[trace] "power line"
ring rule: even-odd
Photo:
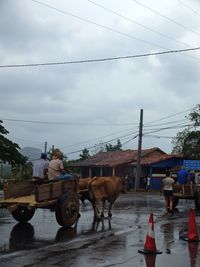
[[[79,122],[57,122],[49,121],[29,120],[17,119],[1,118],[1,120],[6,121],[20,122],[25,123],[41,124],[64,125],[81,126],[114,126],[136,125],[138,123],[112,123],[97,123]]]
[[[178,22],[162,14],[146,5],[143,4],[136,0],[132,0],[132,1],[145,8],[162,17],[175,24],[181,27],[190,31],[199,36],[200,36],[200,33],[197,32]]]
[[[166,117],[164,117],[160,119],[149,122],[143,125],[145,125],[146,126],[155,122],[161,121],[169,118],[174,117],[181,114],[185,113],[189,111],[192,111],[194,109],[192,108],[179,112],[176,113],[168,116]]]
[[[167,139],[171,139],[174,137],[172,136],[163,136],[153,135],[149,135],[147,134],[142,137],[149,137],[161,139],[162,138]]]
[[[128,133],[132,133],[133,129],[134,128],[131,128],[117,132],[112,133],[98,137],[87,140],[77,143],[63,147],[61,148],[63,149],[68,147],[72,147],[78,145],[80,145],[88,143],[92,141],[96,141],[95,140],[97,141],[101,139],[102,138],[103,138],[114,135],[125,132]],[[118,139],[120,139],[119,137]]]
[[[185,124],[186,122],[184,122],[177,124],[178,123],[174,124],[171,125],[167,127],[169,127],[174,128],[172,127],[176,128],[180,126],[185,126]],[[156,130],[161,128],[154,128],[148,129],[150,128],[146,129],[148,130],[152,131],[150,130]],[[188,122],[187,123],[191,123],[191,121],[186,121]]]
[[[190,122],[190,120],[188,120],[184,119],[184,121],[182,118],[181,120],[171,121],[163,123],[150,125],[145,126],[144,124],[144,128],[146,128],[158,126],[165,125],[169,124],[182,122],[183,123]]]
[[[90,0],[86,0],[96,6],[101,8],[121,18],[123,18],[123,19],[133,23],[139,26],[144,28],[145,29],[157,34],[163,37],[180,44],[187,46],[189,46],[189,45],[181,41],[175,39],[167,35],[153,29],[145,25],[125,16],[120,14],[119,13],[114,11],[99,4],[93,1]]]
[[[161,128],[152,130],[152,131],[147,132],[143,133],[144,135],[157,132],[164,130],[175,129],[187,127],[191,127],[192,126],[193,128],[193,124],[186,124],[184,125],[177,126],[167,127]]]
[[[73,14],[71,13],[57,8],[44,3],[36,0],[31,0],[31,1],[41,5],[57,11],[66,15],[80,20],[94,25],[113,32],[136,40],[147,44],[149,45],[158,47],[163,49],[167,49],[169,48],[165,48],[149,41],[144,40],[142,39],[129,34],[127,34],[122,32],[109,27],[92,21]]]
[[[104,142],[102,142],[98,144],[92,145],[94,146],[87,147],[85,148],[89,150],[90,149],[97,148],[110,143],[110,142],[118,140],[119,138],[115,138],[108,141]],[[81,150],[71,151],[73,152],[68,152],[65,154],[73,154],[78,153],[83,151],[83,149],[79,149]],[[139,135],[136,135],[129,140],[129,141],[134,139]],[[121,139],[127,138],[130,134],[126,136],[120,138]]]
[[[0,68],[9,68],[28,67],[49,66],[56,65],[78,64],[88,63],[101,62],[126,59],[136,58],[147,57],[152,56],[169,54],[176,53],[186,52],[199,50],[200,48],[200,47],[195,47],[193,48],[183,49],[171,50],[158,52],[143,54],[139,54],[126,56],[110,57],[98,59],[91,59],[81,60],[69,61],[57,62],[39,63],[20,64],[1,65],[0,64]]]
[[[180,0],[176,0],[183,5],[185,7],[190,10],[197,15],[200,16],[200,13],[199,13],[194,9],[189,6],[182,1]]]

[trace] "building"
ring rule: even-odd
[[[118,176],[123,177],[129,175],[132,180],[132,184],[134,184],[134,179],[136,175],[137,157],[137,150],[118,150],[120,151],[106,152],[101,152],[83,161],[78,162],[73,164],[73,166],[79,167],[81,171],[81,177],[108,176]],[[159,189],[162,179],[165,175],[166,171],[178,165],[182,165],[183,160],[181,156],[167,154],[159,148],[155,147],[148,149],[143,149],[141,152],[141,166],[140,187],[143,187],[143,178],[150,174],[151,180],[151,189]]]

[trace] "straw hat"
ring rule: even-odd
[[[63,153],[58,149],[56,149],[54,150],[52,155],[57,158],[61,158],[63,155]]]

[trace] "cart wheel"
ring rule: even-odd
[[[35,212],[35,209],[29,209],[26,207],[18,207],[17,209],[12,212],[12,216],[13,216],[16,221],[17,219],[17,221],[22,223],[27,222],[32,218]]]
[[[67,227],[71,226],[75,223],[79,216],[79,199],[76,193],[72,192],[69,192],[64,194],[58,199],[57,205],[55,213],[57,222],[62,226]]]

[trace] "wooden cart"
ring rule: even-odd
[[[185,185],[178,184],[174,184],[173,187],[173,202],[174,208],[178,205],[179,201],[179,199],[190,199],[194,200],[195,204],[195,208],[198,210],[200,210],[200,184],[194,184],[190,183],[192,184],[183,184]]]
[[[48,209],[55,212],[56,219],[58,223],[62,226],[67,227],[73,225],[76,221],[79,216],[79,206],[78,183],[78,179],[72,179],[70,180],[58,180],[45,183],[41,184],[40,185],[33,181],[26,181],[18,183],[10,183],[4,187],[4,198],[0,202],[0,208],[7,208],[11,213],[14,218],[19,222],[28,222],[33,216],[37,208]]]

